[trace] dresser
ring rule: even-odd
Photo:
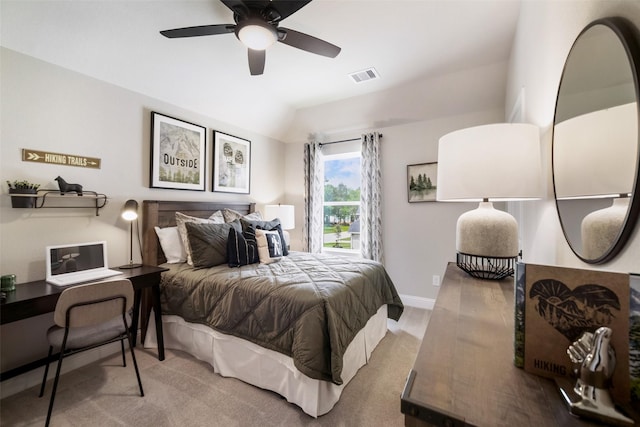
[[[576,418],[569,413],[553,381],[527,373],[513,364],[514,308],[513,278],[496,281],[474,279],[453,263],[449,263],[435,305],[413,368],[410,372],[401,399],[401,410],[405,417],[405,427],[430,426],[515,426],[519,427],[578,426],[603,425]]]

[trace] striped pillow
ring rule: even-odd
[[[255,233],[255,229],[252,227],[248,227],[242,232],[237,231],[235,227],[230,227],[227,243],[227,254],[229,267],[238,267],[259,262],[258,248]]]

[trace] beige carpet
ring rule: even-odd
[[[157,361],[155,351],[140,349],[136,351],[145,394],[140,398],[130,356],[127,360],[127,367],[123,369],[119,354],[61,376],[53,412],[51,426],[178,426],[182,427],[223,426],[404,426],[404,418],[400,411],[400,396],[408,373],[412,366],[429,318],[429,311],[407,307],[400,322],[389,321],[389,331],[374,352],[369,364],[364,366],[344,390],[341,398],[333,410],[317,419],[310,417],[275,393],[259,389],[235,379],[222,377],[214,373],[211,366],[179,351],[167,350],[164,362]],[[39,386],[0,400],[0,426],[43,426],[53,381],[49,381],[44,398],[38,398]]]

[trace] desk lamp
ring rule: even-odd
[[[518,226],[514,217],[493,207],[493,201],[506,201],[538,199],[542,194],[539,137],[539,130],[535,125],[500,123],[474,127],[455,131],[440,138],[439,143],[437,179],[437,200],[463,202],[480,201],[478,208],[461,215],[457,221],[456,234],[457,265],[473,277],[484,279],[498,280],[513,274],[515,260],[519,253]]]
[[[126,201],[121,215],[124,220],[129,221],[130,229],[130,256],[129,263],[118,268],[123,269],[131,269],[136,268],[141,266],[143,264],[133,264],[133,223],[135,220],[137,224],[138,214],[138,204],[136,200],[131,199]]]

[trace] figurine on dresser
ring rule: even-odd
[[[616,363],[615,352],[610,342],[613,333],[610,327],[600,327],[594,333],[584,332],[580,338],[569,346],[567,352],[574,366],[574,374],[577,378],[575,384],[571,389],[571,382],[557,380],[558,387],[572,414],[597,420],[608,424],[622,426],[633,426],[635,422],[616,409],[610,394],[609,389]]]

